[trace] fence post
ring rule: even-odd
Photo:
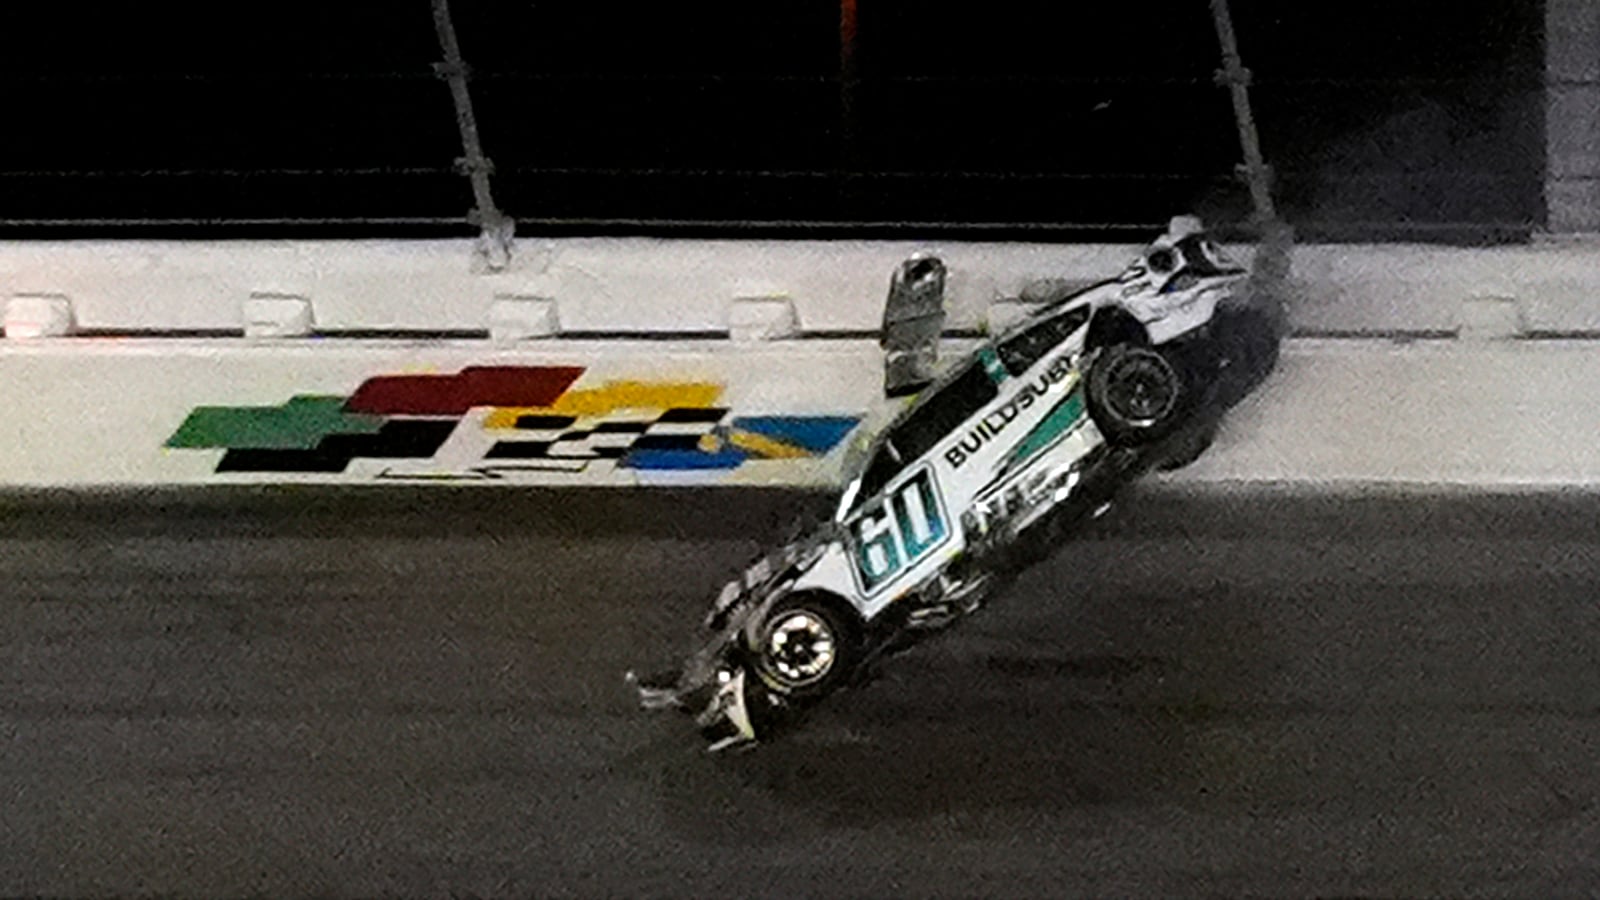
[[[468,218],[481,228],[477,252],[490,270],[500,271],[509,265],[515,222],[502,213],[494,203],[489,181],[494,167],[482,150],[467,82],[469,72],[461,54],[447,0],[432,0],[434,22],[445,60],[435,66],[435,72],[449,84],[464,154],[457,162],[457,168],[469,177],[476,205]]]
[[[1242,63],[1227,0],[1209,0],[1222,54],[1223,67],[1216,74],[1217,83],[1229,87],[1245,163],[1239,168],[1247,182],[1251,194],[1259,240],[1252,278],[1252,289],[1256,294],[1273,300],[1272,308],[1279,314],[1275,327],[1281,332],[1289,327],[1288,286],[1294,237],[1291,228],[1278,218],[1271,191],[1271,172],[1264,160],[1248,96],[1251,74]]]
[[[1600,231],[1600,5],[1590,0],[1545,0],[1546,57],[1545,120],[1546,170],[1545,178],[1546,228],[1551,235],[1595,234]]]
[[[1277,216],[1271,193],[1271,171],[1264,161],[1248,95],[1251,73],[1242,63],[1227,0],[1209,0],[1221,49],[1223,66],[1216,74],[1217,83],[1229,88],[1244,159],[1241,171],[1248,184],[1258,225],[1269,227],[1277,223]]]

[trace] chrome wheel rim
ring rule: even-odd
[[[1135,425],[1149,426],[1168,414],[1175,403],[1177,394],[1172,384],[1172,371],[1165,361],[1151,354],[1140,354],[1121,361],[1108,380],[1107,399],[1120,416]]]
[[[768,629],[762,653],[773,675],[792,686],[802,686],[816,682],[826,676],[833,666],[836,656],[836,638],[831,627],[819,616],[804,610],[794,610],[781,615]]]

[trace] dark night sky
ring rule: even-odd
[[[1239,153],[1226,93],[1209,82],[1219,56],[1206,0],[1154,0],[1139,4],[860,0],[853,117],[842,115],[838,4],[792,0],[623,3],[604,0],[505,3],[453,2],[463,52],[479,76],[472,85],[499,201],[532,234],[541,219],[582,220],[1030,223],[1152,223],[1190,206],[1224,219],[1241,213],[1244,192],[1227,177]],[[128,4],[105,11],[58,3],[0,15],[8,41],[0,67],[9,125],[0,146],[0,219],[453,217],[465,213],[471,194],[449,165],[460,150],[448,93],[429,68],[440,57],[427,0],[392,0],[381,5],[280,0],[270,4]],[[1341,3],[1232,0],[1267,155],[1278,171],[1285,210],[1302,228],[1358,236],[1374,230],[1337,223],[1530,223],[1541,217],[1542,7],[1531,0],[1347,0]]]

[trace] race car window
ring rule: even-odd
[[[1215,244],[1199,235],[1191,235],[1179,241],[1177,246],[1183,254],[1185,271],[1204,277],[1242,272],[1243,270],[1226,257]]]
[[[970,365],[963,373],[947,384],[890,431],[865,469],[855,502],[858,506],[878,493],[906,466],[920,458],[997,396],[996,385],[982,366]]]
[[[1147,264],[1150,270],[1158,274],[1164,275],[1173,272],[1177,266],[1177,257],[1173,250],[1166,248],[1161,248],[1151,251],[1147,256]]]
[[[1201,276],[1193,271],[1184,270],[1176,275],[1162,287],[1161,293],[1175,293],[1187,290],[1201,283]]]
[[[1039,361],[1043,356],[1066,340],[1086,323],[1090,315],[1090,307],[1086,304],[1033,326],[1018,335],[1003,342],[997,347],[998,354],[1006,370],[1013,376],[1018,376]]]

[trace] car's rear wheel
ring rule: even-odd
[[[1177,426],[1190,405],[1190,386],[1182,361],[1162,349],[1125,343],[1108,346],[1099,353],[1088,374],[1087,390],[1090,412],[1103,433],[1115,443],[1128,445],[1149,443],[1167,435]]]
[[[751,648],[757,673],[772,690],[784,695],[797,698],[817,696],[831,692],[847,680],[861,658],[859,631],[852,615],[839,608],[839,604],[823,594],[803,593],[782,599],[768,612],[755,632]]]

